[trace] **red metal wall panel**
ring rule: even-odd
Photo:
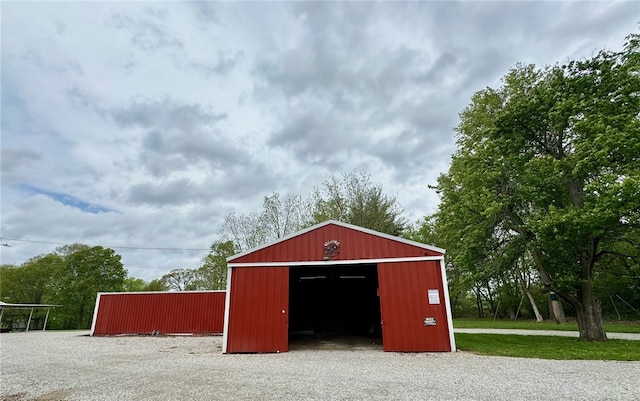
[[[393,240],[354,229],[333,224],[329,224],[313,230],[231,260],[231,263],[295,262],[306,261],[322,261],[324,256],[324,243],[329,240],[336,240],[340,242],[340,251],[331,260],[347,260],[434,256],[440,256],[440,253],[413,245]]]
[[[225,291],[187,291],[185,292],[113,293],[104,293],[100,295],[99,304],[96,313],[93,335],[136,334],[149,333],[155,330],[165,334],[178,333],[196,333],[201,334],[222,333],[224,325]]]
[[[288,316],[289,286],[289,267],[266,268],[256,267],[254,268],[234,268],[231,277],[229,315],[226,353],[255,352],[288,352]]]
[[[388,351],[415,352],[424,351],[451,351],[451,347],[441,270],[439,261],[421,261],[417,262],[395,262],[378,264],[379,291],[380,298],[383,336],[383,350]],[[429,304],[428,289],[438,289],[439,304]],[[435,318],[436,326],[427,326],[424,322],[425,318]]]

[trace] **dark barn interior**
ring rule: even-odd
[[[357,265],[343,265],[292,267],[289,274],[289,336],[290,342],[312,342],[316,340],[339,342],[352,342],[355,338],[359,338],[371,344],[371,339],[378,339],[377,343],[381,345],[380,312],[380,304],[378,294],[378,281],[377,266],[373,264],[361,264]]]

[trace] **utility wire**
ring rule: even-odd
[[[155,250],[178,251],[209,251],[211,248],[180,248],[158,247],[144,247],[122,246],[110,246],[102,245],[106,248],[119,249],[144,250]],[[10,238],[2,237],[2,240],[11,241],[31,243],[45,244],[56,245],[68,245],[68,243],[64,243],[44,241],[29,240],[23,239]]]

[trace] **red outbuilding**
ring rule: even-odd
[[[226,291],[176,291],[172,292],[160,292],[98,293],[90,335],[145,334],[155,333],[160,334],[220,334],[223,330]]]
[[[261,352],[288,352],[290,338],[300,334],[337,333],[351,335],[380,336],[384,351],[418,352],[425,351],[455,351],[455,346],[444,260],[444,250],[360,227],[335,221],[326,221],[267,245],[228,258],[228,275],[224,323],[223,353]]]

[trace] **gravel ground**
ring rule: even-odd
[[[74,332],[26,332],[0,334],[0,399],[13,401],[38,400],[358,400],[515,400],[519,399],[534,400],[640,400],[640,362],[588,361],[560,361],[480,356],[464,352],[450,353],[386,353],[375,347],[365,347],[347,350],[297,350],[281,354],[221,355],[221,337],[90,337]]]

